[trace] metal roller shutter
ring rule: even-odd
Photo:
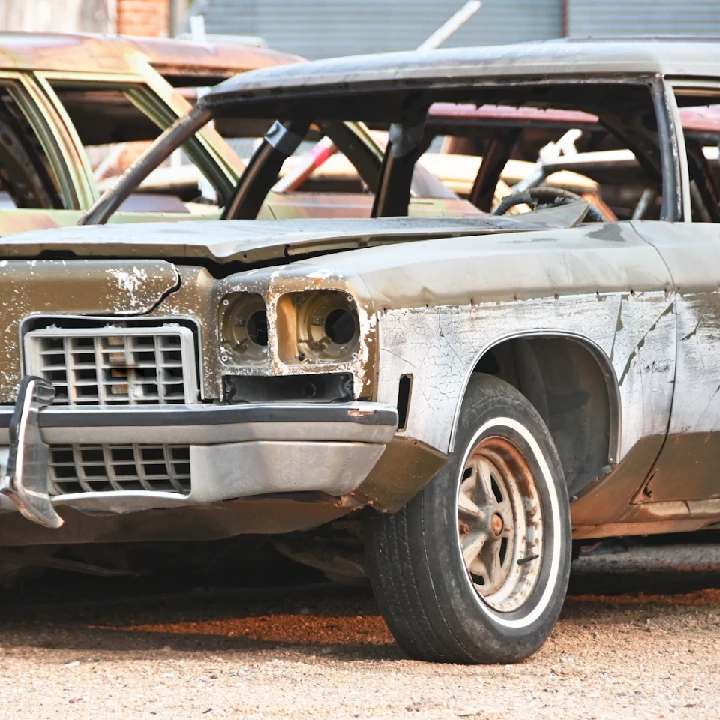
[[[720,0],[696,0],[681,2],[674,0],[606,0],[600,3],[596,0],[570,0],[568,22],[569,34],[573,36],[668,35],[711,35],[720,36]]]
[[[440,2],[432,0],[309,0],[305,3],[288,0],[197,0],[190,12],[204,15],[207,34],[261,35],[272,48],[296,53],[311,59],[353,54],[414,49],[463,5],[463,0],[455,2]],[[494,44],[554,38],[560,35],[560,0],[484,0],[481,10],[446,42],[445,46]]]

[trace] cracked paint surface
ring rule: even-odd
[[[681,296],[677,298],[678,316],[677,336],[678,340],[677,385],[670,425],[670,433],[717,432],[720,422],[720,355],[717,350],[720,345],[720,293],[715,292],[710,294]]]
[[[401,374],[414,374],[413,393],[407,424],[407,434],[445,452],[451,449],[452,433],[469,376],[480,356],[498,342],[525,334],[559,334],[585,340],[600,349],[608,359],[619,382],[622,417],[618,460],[643,436],[665,432],[670,412],[675,364],[675,318],[672,299],[664,292],[636,294],[590,295],[506,303],[485,303],[477,305],[389,310],[379,315],[380,361],[378,388],[378,401],[397,403],[397,388]]]

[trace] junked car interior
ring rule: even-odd
[[[663,163],[650,84],[611,83],[589,87],[580,83],[551,84],[546,87],[516,85],[455,92],[446,89],[342,99],[297,98],[272,109],[285,121],[263,116],[263,106],[214,95],[211,103],[200,105],[224,138],[256,138],[263,132],[267,133],[256,149],[223,214],[223,219],[277,218],[325,216],[471,215],[493,212],[512,186],[502,176],[522,188],[526,202],[510,204],[503,212],[568,203],[584,195],[593,207],[592,218],[608,220],[633,217],[642,199],[645,219],[669,217],[672,204],[662,202]],[[278,191],[284,175],[290,174],[302,160],[322,138],[339,148],[345,160],[334,159],[336,171],[323,171],[323,163],[317,160],[300,187]],[[568,119],[577,128],[572,154],[562,154],[543,166],[538,177],[543,188],[523,187],[525,179],[535,171],[542,148],[566,136]],[[155,162],[139,162],[131,185],[135,190],[157,165],[157,157],[169,156],[185,137],[171,133],[156,149]],[[454,184],[456,192],[436,180],[452,162],[458,175],[474,170],[474,176]],[[621,154],[608,171],[606,154]],[[94,223],[101,217],[91,212],[85,222]]]
[[[184,98],[245,70],[299,61],[298,57],[262,49],[231,45],[88,35],[15,33],[0,36],[0,125],[3,135],[0,163],[0,231],[4,235],[26,229],[73,224],[98,196],[99,182],[125,166],[192,105]],[[215,186],[223,198],[228,195],[244,165],[210,126],[187,143],[187,156],[209,179],[207,187]],[[143,211],[188,213],[175,191],[162,198],[130,198],[118,220],[153,219]]]

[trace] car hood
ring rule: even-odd
[[[290,220],[210,221],[210,220],[72,227],[18,233],[5,237],[0,245],[0,258],[128,258],[163,259],[190,264],[226,264],[269,265],[322,254],[373,246],[438,238],[573,227],[582,221],[588,207],[583,201],[564,206],[507,217],[482,216],[459,218],[306,219]]]

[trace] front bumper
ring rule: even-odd
[[[190,491],[186,493],[137,490],[73,493],[44,498],[53,506],[68,505],[87,512],[118,513],[201,504],[273,493],[322,492],[334,496],[348,495],[359,486],[377,462],[394,435],[397,425],[397,411],[393,406],[361,401],[348,403],[310,404],[186,405],[108,408],[46,407],[37,409],[35,419],[41,442],[46,445],[142,443],[159,444],[186,444],[190,446]],[[0,408],[0,448],[11,447],[14,407]],[[5,478],[8,497],[0,495],[0,509],[18,510],[32,519],[47,524],[25,511],[17,492],[12,492],[12,477]],[[36,463],[43,453],[33,452]]]

